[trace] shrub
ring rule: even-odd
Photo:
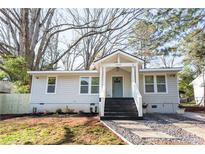
[[[75,110],[73,109],[68,108],[68,106],[66,106],[65,112],[68,113],[74,113]]]
[[[61,114],[62,113],[62,109],[58,108],[57,110],[56,108],[56,112],[57,114]]]
[[[80,109],[79,114],[84,114],[85,113],[82,109],[81,111]]]

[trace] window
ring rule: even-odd
[[[166,92],[166,80],[164,75],[158,75],[156,76],[157,84],[157,92],[160,92],[158,93],[162,92]]]
[[[83,94],[98,94],[99,92],[99,77],[80,77],[80,93]]]
[[[48,77],[47,86],[47,93],[55,93],[56,83],[56,77]]]
[[[144,78],[144,85],[145,93],[165,93],[167,92],[166,77],[165,75],[145,75]]]
[[[85,94],[89,93],[89,77],[81,77],[80,80],[80,92],[81,94]]]
[[[148,93],[154,93],[154,76],[148,75],[150,76],[145,76],[145,92]]]
[[[95,94],[98,93],[99,93],[99,77],[92,77],[91,80],[91,93]]]

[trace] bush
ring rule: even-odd
[[[65,112],[68,113],[74,113],[75,110],[73,109],[68,108],[68,106],[66,106]]]
[[[82,109],[81,111],[80,109],[79,114],[85,114],[85,113]]]
[[[29,85],[23,85],[20,81],[16,81],[15,83],[14,81],[14,92],[17,93],[29,93]]]
[[[59,114],[63,113],[62,112],[62,109],[58,108],[60,109],[56,109],[56,113]]]

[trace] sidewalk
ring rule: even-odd
[[[205,114],[203,113],[198,113],[190,112],[186,112],[181,116],[184,116],[188,118],[190,118],[196,120],[202,121],[205,122]]]

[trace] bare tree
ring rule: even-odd
[[[106,25],[106,26],[99,28],[100,33],[91,36],[85,37],[83,38],[79,44],[78,48],[73,48],[74,50],[78,50],[77,55],[82,57],[83,61],[81,65],[79,65],[78,69],[90,69],[90,67],[92,63],[95,59],[103,56],[118,49],[125,49],[126,47],[126,42],[129,34],[131,30],[131,28],[135,22],[140,16],[144,12],[143,9],[84,9],[80,10],[76,9],[68,9],[67,11],[71,14],[74,22],[74,24],[79,25],[87,23],[90,23],[88,28],[80,29],[81,30],[76,30],[77,35],[82,36],[83,36],[91,31],[95,31],[95,28],[99,26],[100,25]],[[90,20],[91,21],[96,21],[91,23]],[[89,28],[91,27],[95,27],[93,28]]]
[[[26,9],[0,9],[0,54],[3,58],[7,56],[21,56],[25,57],[28,67],[27,65],[28,70],[52,69],[57,67],[57,63],[65,56],[72,55],[74,52],[77,56],[80,53],[71,51],[82,41],[92,47],[86,51],[82,50],[83,48],[79,46],[80,51],[83,51],[84,63],[84,67],[87,69],[92,61],[94,60],[98,52],[101,51],[104,55],[103,49],[106,51],[103,47],[110,43],[114,48],[114,39],[121,37],[115,33],[127,26],[133,21],[139,17],[139,15],[143,13],[143,9],[95,9],[92,14],[89,9],[82,10],[76,9],[37,9],[24,8]],[[58,43],[53,42],[59,42],[58,34],[68,31],[75,31],[76,35],[72,40],[67,43],[68,48],[61,51],[58,48]],[[88,43],[92,35],[93,39],[92,43]],[[55,18],[61,19],[60,21],[56,22]],[[0,65],[1,69],[4,70],[3,65]],[[49,55],[53,58],[48,59]],[[68,19],[64,19],[66,15]],[[84,39],[89,38],[87,41]]]

